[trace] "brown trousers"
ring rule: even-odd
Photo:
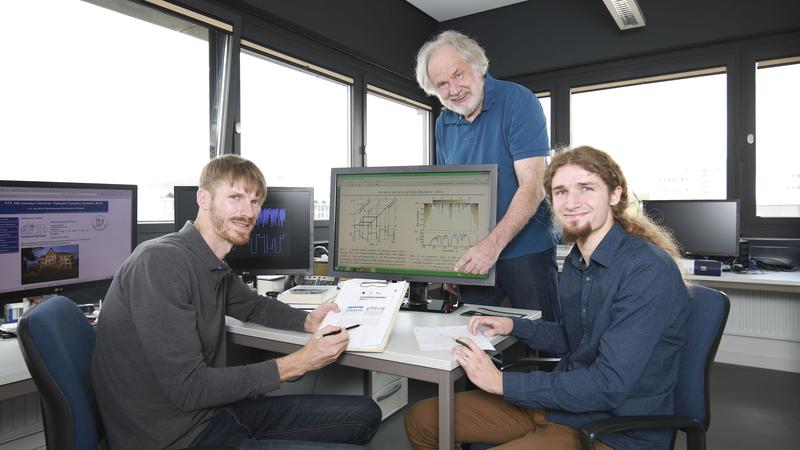
[[[496,444],[498,449],[508,450],[519,449],[554,450],[581,450],[580,441],[577,430],[564,425],[549,422],[545,419],[544,410],[530,410],[507,403],[501,396],[491,394],[478,390],[456,393],[454,404],[454,434],[456,443],[477,443]],[[405,428],[412,447],[417,450],[438,448],[438,398],[430,398],[419,402],[409,408],[405,418]],[[605,450],[613,450],[604,444],[599,444],[598,448]],[[455,446],[460,450],[460,444]]]

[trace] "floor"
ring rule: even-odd
[[[707,437],[707,450],[785,449],[797,447],[795,435],[800,427],[800,374],[717,363],[712,369],[711,386],[712,403],[711,424]],[[397,450],[410,449],[403,427],[403,417],[405,410],[401,410],[386,420],[369,446],[375,450]],[[409,379],[409,402],[436,395],[435,385]],[[674,449],[679,450],[685,449],[685,443],[680,436]]]
[[[800,427],[800,374],[725,364],[715,364],[712,370],[711,386],[712,398],[711,426],[707,436],[707,450],[732,450],[785,449],[797,447],[795,435]],[[375,450],[399,450],[410,449],[403,425],[404,409],[385,420],[369,447]],[[0,450],[19,450],[44,449],[44,437],[39,433],[14,442],[0,445]],[[421,399],[436,395],[436,388],[433,384],[409,380],[409,399],[411,403]],[[680,436],[675,448],[679,450],[686,449]]]

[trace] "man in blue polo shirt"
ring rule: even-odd
[[[524,86],[492,78],[487,72],[488,60],[483,49],[472,39],[455,31],[445,31],[423,46],[418,53],[416,72],[418,84],[430,95],[436,95],[445,107],[436,122],[436,164],[497,164],[499,168],[497,225],[487,237],[475,245],[456,263],[454,270],[470,273],[486,273],[495,265],[496,287],[460,286],[461,299],[468,303],[500,305],[506,295],[514,307],[542,310],[544,320],[555,320],[557,308],[555,246],[549,209],[543,199],[542,180],[546,165],[545,158],[550,153],[545,118],[536,96]]]

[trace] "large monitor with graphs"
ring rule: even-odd
[[[224,260],[236,272],[246,278],[251,279],[256,275],[277,274],[310,274],[313,270],[313,187],[267,187],[267,195],[247,245],[234,246]],[[195,221],[198,210],[196,198],[197,186],[174,186],[175,231],[183,227],[187,220]]]
[[[730,258],[737,257],[739,253],[739,201],[735,199],[729,200],[648,200],[642,201],[644,213],[656,223],[670,230],[681,249],[682,254],[687,257]]]
[[[66,289],[89,287],[109,283],[117,270],[130,254],[136,243],[136,228],[137,186],[127,185],[14,181],[0,181],[0,300],[11,300],[37,295],[56,293]]]
[[[412,281],[412,291],[415,283],[435,282],[480,285],[494,285],[494,270],[482,275],[453,271],[454,265],[467,250],[489,234],[496,224],[497,165],[443,165],[439,166],[416,166],[332,169],[331,184],[331,210],[329,254],[329,271],[333,276]],[[415,297],[409,301],[420,303],[428,300]]]

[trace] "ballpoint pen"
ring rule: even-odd
[[[496,364],[502,365],[503,363],[501,360],[487,353],[486,355]],[[469,346],[464,342],[456,338],[452,338],[455,342],[467,348],[469,348]]]
[[[323,334],[322,337],[325,337],[337,334],[341,332],[343,328],[339,328],[338,330],[333,331]],[[344,328],[345,330],[349,330],[354,329],[360,326],[360,324],[355,324]]]

